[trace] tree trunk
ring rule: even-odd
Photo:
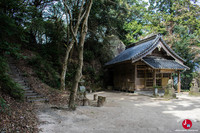
[[[78,86],[78,84],[82,76],[83,59],[83,45],[85,43],[83,42],[83,43],[82,45],[80,42],[79,46],[80,44],[79,49],[79,58],[78,63],[79,65],[76,71],[76,73],[72,87],[70,95],[69,106],[70,109],[75,110],[75,105],[76,97]],[[81,37],[83,40],[83,41],[84,41],[85,38],[84,36],[84,39],[83,39],[83,36]]]
[[[65,90],[65,78],[67,69],[67,65],[69,57],[70,52],[73,47],[73,46],[76,41],[77,44],[77,38],[76,40],[77,35],[81,20],[82,20],[82,16],[81,15],[83,8],[83,0],[82,2],[79,14],[78,16],[76,25],[73,28],[72,21],[73,23],[72,19],[73,20],[71,12],[69,8],[65,3],[67,0],[63,0],[63,2],[65,6],[65,10],[67,15],[66,14],[67,20],[68,22],[68,18],[70,21],[70,23],[69,24],[71,32],[73,37],[71,42],[67,48],[65,55],[65,57],[62,69],[61,78],[61,85],[60,89],[63,90]],[[69,33],[68,36],[69,38]],[[69,14],[69,18],[68,17]]]
[[[67,68],[68,58],[69,60],[69,54],[73,46],[74,42],[74,39],[69,45],[69,46],[66,51],[65,56],[65,57],[62,69],[61,78],[61,84],[60,88],[61,90],[65,90],[65,80]]]
[[[88,7],[86,11],[85,17],[81,27],[81,34],[79,43],[78,47],[79,57],[78,61],[79,65],[77,69],[76,73],[72,87],[70,95],[69,104],[69,108],[73,110],[75,110],[76,106],[75,105],[76,98],[78,86],[78,84],[82,76],[83,59],[83,55],[85,38],[87,33],[88,27],[88,19],[92,4],[93,0],[90,0],[89,6]]]

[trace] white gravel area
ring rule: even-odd
[[[91,101],[93,98],[93,94],[97,94],[99,96],[107,96],[107,101],[104,107],[84,106],[79,106],[76,111],[68,111],[64,109],[56,109],[50,108],[50,105],[46,104],[41,105],[44,107],[38,112],[38,117],[41,122],[39,128],[41,129],[41,133],[154,133],[195,132],[200,132],[200,97],[192,97],[187,94],[178,94],[178,99],[167,100],[160,98],[155,98],[147,96],[132,93],[118,92],[98,92],[86,95]],[[192,122],[192,129],[186,130],[182,127],[182,123],[184,119],[190,119]]]

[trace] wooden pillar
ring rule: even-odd
[[[178,71],[178,81],[177,92],[180,93],[181,91],[181,80],[180,71]]]
[[[134,89],[138,89],[136,88],[137,86],[136,87],[137,75],[137,64],[135,64],[135,69],[134,82]]]
[[[153,86],[156,86],[156,70],[153,70]]]

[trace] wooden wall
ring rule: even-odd
[[[114,84],[114,88],[118,90],[131,91],[135,90],[134,89],[134,69],[135,69],[133,64],[129,63],[124,63],[126,64],[120,64],[115,66],[114,69],[114,75],[113,80]]]
[[[133,64],[131,63],[132,62],[115,65],[113,73],[113,78],[114,88],[118,90],[128,91],[141,90],[152,90],[154,85],[154,70],[155,72],[156,76],[156,84],[157,86],[161,86],[164,88],[167,84],[168,80],[172,77],[170,75],[175,71],[169,70],[155,70],[146,65],[146,64],[140,61],[137,62]]]

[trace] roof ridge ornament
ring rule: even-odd
[[[161,51],[161,45],[159,44],[157,45],[158,51]]]

